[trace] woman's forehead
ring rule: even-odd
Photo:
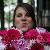
[[[23,7],[19,7],[18,9],[17,7],[16,13],[26,13],[27,12]]]

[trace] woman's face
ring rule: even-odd
[[[24,8],[20,7],[16,10],[15,20],[15,24],[16,28],[17,28],[23,31],[27,31],[28,29],[32,28],[33,21],[29,14],[28,15]]]

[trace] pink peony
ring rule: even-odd
[[[0,32],[0,36],[4,37],[3,38],[4,40],[7,35],[7,30],[1,30]]]
[[[10,29],[9,31],[8,29],[8,35],[7,33],[8,41],[9,41],[13,40],[18,39],[21,37],[20,32],[14,29]]]
[[[38,34],[36,30],[34,29],[30,30],[29,31],[25,33],[24,38],[27,39],[35,39]]]
[[[50,33],[48,32],[46,32],[43,34],[42,35],[46,43],[47,42],[49,45],[50,43]]]
[[[0,36],[2,37],[1,41],[5,44],[8,42],[6,41],[7,39],[7,30],[0,30]],[[6,38],[6,39],[5,39],[5,38]]]
[[[43,45],[42,45],[38,43],[34,44],[31,48],[31,50],[44,50]]]
[[[20,32],[14,29],[9,29],[11,30],[1,30],[0,33],[0,37],[1,35],[3,39],[3,43],[4,41],[7,45],[11,40],[19,39],[21,35],[20,36]]]

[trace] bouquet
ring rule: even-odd
[[[7,50],[18,50],[18,49],[25,50],[28,49],[28,50],[44,50],[44,45],[50,45],[50,32],[47,31],[46,29],[40,27],[36,27],[36,29],[31,29],[31,30],[29,30],[22,35],[22,32],[19,30],[17,29],[2,30],[0,31],[0,35],[2,37],[3,40],[2,40],[3,42],[6,46],[9,46],[7,47]],[[21,38],[21,37],[23,37]],[[13,42],[13,44],[12,43]],[[16,46],[14,47],[14,46]],[[19,48],[17,49],[17,48]],[[13,48],[13,49],[12,49]],[[16,49],[15,48],[16,48]]]

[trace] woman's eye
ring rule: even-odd
[[[18,14],[15,16],[20,17],[22,16],[22,14]]]
[[[22,17],[19,15],[17,15],[17,17]]]
[[[24,15],[30,17],[30,15],[28,14]]]

